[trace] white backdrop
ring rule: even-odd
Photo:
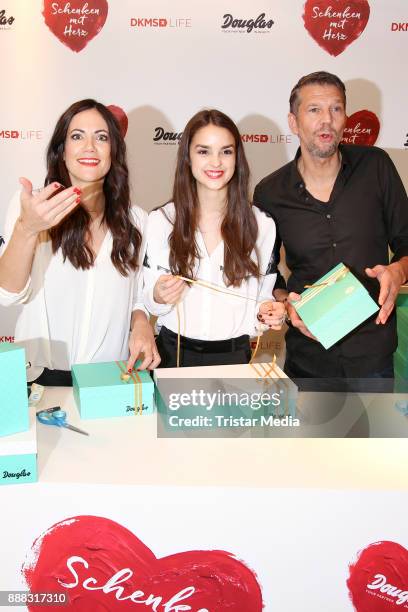
[[[373,112],[381,124],[376,144],[389,151],[407,186],[408,170],[405,160],[408,127],[405,114],[407,33],[400,24],[407,23],[406,0],[279,0],[249,3],[244,0],[208,0],[204,3],[176,0],[170,3],[165,0],[6,0],[0,8],[0,36],[2,95],[0,101],[0,132],[2,197],[0,203],[0,236],[3,231],[5,212],[9,199],[18,187],[18,177],[24,175],[40,186],[44,177],[44,151],[58,116],[74,101],[88,97],[121,107],[129,119],[127,141],[134,201],[148,210],[170,198],[177,140],[154,139],[158,133],[180,133],[189,118],[202,107],[216,107],[230,115],[237,123],[243,136],[252,171],[252,184],[289,160],[298,145],[287,126],[288,97],[292,86],[303,74],[322,69],[337,73],[347,84],[349,116],[364,109]],[[0,310],[0,341],[13,335],[16,312]],[[367,115],[356,117],[358,142],[373,128]],[[342,40],[324,41],[324,32]],[[263,23],[255,20],[263,14]]]

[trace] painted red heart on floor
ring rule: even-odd
[[[90,516],[76,516],[55,524],[33,543],[31,554],[24,564],[22,571],[31,592],[63,592],[69,596],[69,610],[77,612],[121,612],[146,610],[165,612],[180,610],[195,612],[214,612],[224,610],[231,612],[261,612],[263,606],[260,588],[254,573],[229,553],[222,551],[191,551],[179,553],[159,559],[133,534],[118,523],[102,517]],[[37,606],[28,608],[34,612],[51,612],[56,606]]]
[[[68,2],[64,0],[44,0],[44,7],[43,14],[46,24],[54,35],[64,44],[69,47],[72,51],[79,52],[100,32],[104,25],[108,14],[108,5],[107,0],[71,0]]]
[[[350,597],[357,612],[387,612],[407,609],[408,605],[408,550],[397,543],[389,541],[382,541],[370,545],[359,553],[356,563],[351,565],[349,569],[350,573],[347,583],[349,590]]]
[[[115,117],[119,123],[122,136],[124,138],[127,132],[128,126],[128,118],[126,114],[122,108],[118,106],[114,105],[109,105],[107,108],[110,110]]]
[[[373,112],[366,110],[360,110],[348,117],[342,140],[343,144],[351,144],[371,146],[374,145],[378,137],[380,128],[380,123],[378,117]]]
[[[370,8],[367,0],[306,0],[304,7],[304,11],[303,18],[306,29],[315,41],[326,51],[332,55],[336,56],[343,52],[346,48],[360,36],[367,24],[370,13]]]

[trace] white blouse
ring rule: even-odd
[[[276,235],[275,223],[271,218],[254,206],[253,210],[258,224],[258,237],[256,243],[256,249],[261,275],[259,279],[251,277],[243,281],[239,287],[226,287],[223,276],[224,254],[224,244],[222,240],[210,256],[208,255],[202,234],[197,230],[196,239],[200,254],[200,258],[196,263],[194,278],[211,283],[222,289],[227,289],[236,295],[229,295],[197,285],[190,285],[185,291],[179,304],[180,326],[181,335],[191,338],[203,340],[224,340],[247,334],[251,336],[255,335],[259,329],[266,329],[264,325],[259,325],[256,318],[260,301],[273,300],[272,293],[276,278],[276,268],[273,252]],[[176,305],[160,304],[154,301],[153,295],[154,285],[160,275],[169,274],[169,249],[168,240],[173,228],[172,223],[175,214],[174,203],[169,203],[149,214],[147,233],[147,249],[144,265],[144,304],[151,313],[158,316],[158,327],[164,326],[174,332],[179,331]],[[255,248],[252,257],[256,259]]]
[[[0,305],[24,304],[16,325],[15,340],[26,348],[26,359],[32,364],[27,373],[29,381],[38,377],[44,368],[69,370],[74,363],[100,362],[127,359],[131,312],[137,309],[145,310],[142,303],[142,280],[141,267],[145,250],[145,227],[148,214],[139,207],[132,207],[133,221],[141,232],[143,237],[138,269],[124,278],[113,265],[110,257],[113,243],[111,232],[107,232],[93,267],[87,270],[75,269],[67,259],[64,263],[60,248],[56,254],[52,254],[51,242],[46,231],[39,234],[30,277],[25,288],[19,293],[11,293],[0,287]],[[6,246],[20,212],[20,194],[16,193],[10,204],[7,215],[5,233]]]

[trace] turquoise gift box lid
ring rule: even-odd
[[[23,347],[13,343],[0,343],[0,436],[9,435],[29,430],[29,417],[26,368],[25,352]]]
[[[87,419],[134,415],[139,413],[145,415],[153,412],[153,402],[154,384],[152,379],[147,371],[134,371],[125,381],[122,377],[126,372],[126,361],[110,362],[83,364],[76,364],[72,366],[72,371],[74,395],[81,417]],[[137,361],[135,368],[141,363]]]
[[[309,288],[301,294],[301,301],[290,301],[307,327],[323,346],[327,349],[340,340],[373,314],[380,309],[371,297],[365,288],[344,264],[340,263],[317,281]]]

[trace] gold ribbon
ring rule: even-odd
[[[344,279],[350,271],[348,267],[344,266],[328,276],[325,282],[309,285],[305,285],[304,288],[312,290],[304,297],[302,297],[301,301],[297,303],[297,308],[301,307],[313,298],[320,293],[327,287]]]
[[[142,382],[137,370],[132,370],[131,374],[127,370],[124,360],[123,362],[116,361],[117,366],[118,366],[121,372],[120,378],[123,382],[128,383],[130,378],[134,384],[135,404],[135,415],[138,414],[142,415],[143,411]]]
[[[239,297],[246,300],[258,302],[260,300],[257,298],[237,293],[231,290],[225,288],[223,289],[212,283],[205,281],[199,280],[189,279],[180,275],[176,275],[176,278],[180,279],[191,284],[196,284],[205,288],[211,289],[215,291],[236,297]]]
[[[208,289],[211,289],[223,293],[251,301],[258,302],[258,299],[250,296],[245,296],[227,289],[222,289],[215,285],[211,283],[205,281],[199,280],[189,279],[180,275],[176,275],[176,278],[180,279],[191,284],[196,284]],[[178,328],[177,337],[177,346],[176,367],[179,368],[180,366],[180,317],[179,304],[177,301],[176,305],[177,321]],[[261,334],[263,333],[259,332],[257,338],[256,346],[252,354],[250,359],[249,364],[252,364],[258,350]]]
[[[284,416],[288,411],[288,400],[289,382],[284,378],[280,376],[277,370],[276,361],[276,356],[275,353],[272,362],[266,364],[262,363],[258,364],[254,364],[250,362],[251,367],[253,368],[259,378],[259,382],[268,382],[268,379],[273,379],[271,372],[275,373],[275,378],[278,378],[284,384],[286,392],[285,395],[285,403]]]

